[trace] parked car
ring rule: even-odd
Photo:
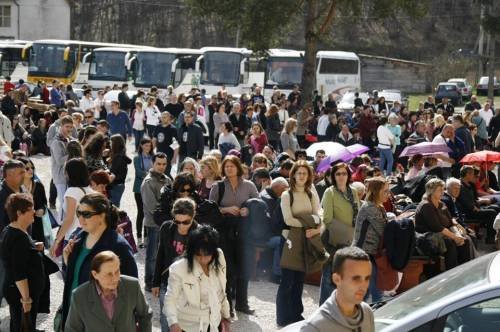
[[[472,85],[464,78],[452,78],[448,80],[448,82],[453,83],[457,83],[458,86],[462,95],[463,100],[470,100],[470,99],[472,95]]]
[[[442,102],[443,97],[448,97],[449,101],[455,106],[463,104],[462,103],[462,96],[460,92],[460,90],[457,84],[457,83],[440,82],[436,88],[435,102],[436,104]]]
[[[354,109],[354,101],[355,97],[354,95],[355,91],[349,91],[344,94],[338,102],[338,103],[337,107],[339,111],[353,111]],[[363,102],[364,105],[370,96],[367,92],[359,92],[359,98],[361,98]]]
[[[498,331],[500,324],[500,253],[496,252],[480,257],[441,274],[407,291],[374,311],[376,332],[409,331],[439,331],[454,332],[477,331]]]
[[[378,97],[384,97],[386,102],[389,107],[389,109],[393,107],[394,102],[397,101],[402,105],[407,105],[407,99],[400,90],[386,89],[388,90],[382,90],[378,92]]]
[[[482,77],[481,77],[476,87],[477,92],[476,90],[477,95],[487,95],[488,93],[488,87],[489,77],[485,76],[484,76]],[[494,77],[494,94],[496,95],[500,94],[500,83],[497,79],[497,77]]]

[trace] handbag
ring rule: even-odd
[[[123,230],[122,236],[126,239],[130,246],[134,254],[138,252],[135,240],[133,235],[133,231],[132,224],[127,214],[121,211],[120,216],[120,222],[118,226],[119,227]]]
[[[45,243],[45,247],[49,249],[52,245],[54,241],[54,237],[52,231],[52,226],[48,211],[50,211],[50,210],[46,208],[45,211],[44,215],[42,217],[42,221]]]
[[[340,247],[349,246],[352,241],[354,231],[353,227],[333,218],[328,227],[329,237],[329,244],[336,247]]]

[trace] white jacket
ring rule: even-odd
[[[165,313],[169,326],[178,323],[181,329],[187,332],[195,332],[206,331],[210,325],[210,331],[217,331],[222,318],[230,319],[229,304],[226,295],[226,262],[222,250],[218,248],[220,265],[218,273],[213,265],[210,266],[210,270],[207,283],[203,285],[211,285],[206,288],[208,291],[208,303],[202,303],[201,298],[201,292],[204,275],[202,268],[194,258],[193,263],[193,270],[188,273],[188,263],[186,257],[175,262],[170,266],[167,291],[165,297],[164,315]]]
[[[9,147],[14,139],[14,136],[12,128],[11,122],[7,116],[0,112],[0,136],[2,137]]]

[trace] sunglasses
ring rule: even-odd
[[[192,221],[191,220],[187,221],[179,221],[175,219],[174,218],[174,223],[177,225],[186,225],[186,226],[191,224]]]
[[[76,215],[77,217],[81,217],[85,219],[89,219],[94,216],[97,215],[101,214],[101,212],[89,211],[84,211],[77,209],[76,211]]]
[[[192,188],[184,189],[186,188],[179,188],[178,192],[181,193],[187,192],[191,192],[192,190]]]

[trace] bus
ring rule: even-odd
[[[354,52],[334,51],[317,51],[316,82],[316,88],[318,92],[323,98],[323,101],[327,99],[328,94],[333,94],[334,98],[340,97],[348,91],[359,91],[361,88],[361,69],[359,57]]]
[[[22,57],[24,61],[28,61],[28,66],[27,81],[31,83],[35,84],[39,81],[44,81],[50,84],[53,80],[57,80],[65,84],[73,84],[79,75],[81,67],[81,61],[84,55],[99,47],[113,46],[113,44],[67,40],[54,40],[39,40],[26,44],[22,52]]]
[[[283,49],[269,49],[267,57],[263,60],[265,63],[265,69],[263,91],[266,101],[270,101],[274,88],[276,87],[283,93],[287,95],[292,91],[294,85],[300,85],[302,80],[302,76],[304,52],[295,50]]]
[[[244,93],[250,93],[251,89],[251,83],[249,83],[249,59],[252,52],[245,48],[213,47],[202,47],[202,55],[196,60],[196,72],[199,72],[199,83],[193,78],[193,85],[201,89],[205,89],[207,95],[212,95],[217,93],[224,86],[228,94],[238,98]]]
[[[128,70],[132,72],[133,80],[133,86],[137,88],[151,88],[153,85],[160,89],[165,89],[170,85],[174,86],[174,91],[177,95],[182,92],[188,92],[191,88],[193,84],[197,84],[199,75],[195,75],[196,61],[203,52],[197,49],[175,48],[151,48],[138,50],[128,63]]]
[[[28,41],[12,40],[0,40],[0,61],[1,77],[4,78],[10,75],[13,81],[17,81],[20,79],[26,80],[27,76],[27,64],[23,62],[22,55],[22,51],[27,42]]]

